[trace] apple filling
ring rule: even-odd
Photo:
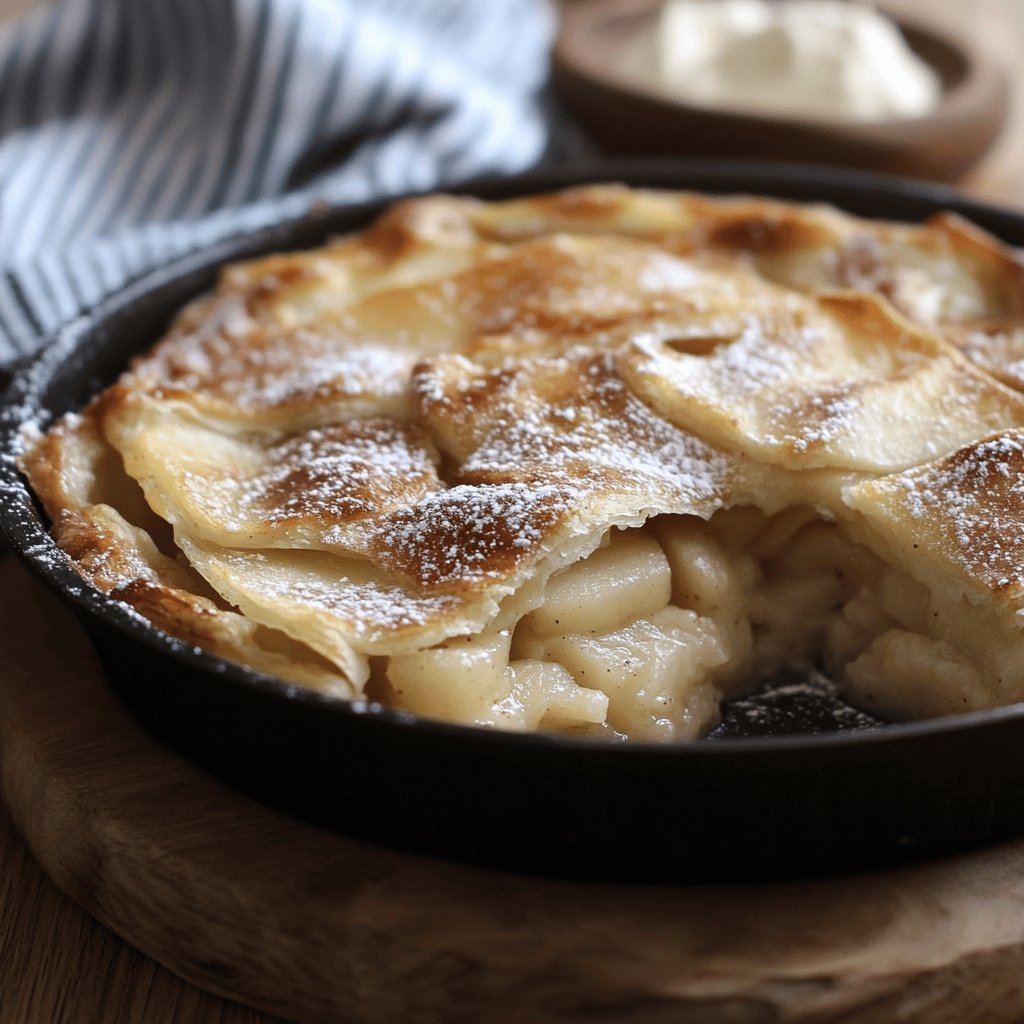
[[[509,628],[455,640],[415,654],[391,657],[370,688],[393,706],[445,719],[515,729],[536,729],[657,740],[694,739],[717,725],[721,698],[738,695],[784,669],[819,667],[843,684],[857,701],[892,717],[922,717],[992,705],[984,679],[1024,681],[1004,642],[997,646],[985,640],[992,630],[991,615],[963,600],[946,600],[853,540],[844,526],[821,519],[813,509],[798,506],[769,517],[751,506],[719,511],[707,522],[692,516],[658,516],[641,528],[609,531],[596,551],[550,578],[539,601]]]

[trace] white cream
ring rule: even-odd
[[[818,119],[875,120],[921,116],[935,108],[942,87],[934,70],[911,50],[894,24],[869,6],[838,0],[668,0],[652,36],[636,40],[624,56],[624,70],[688,102],[753,113]]]

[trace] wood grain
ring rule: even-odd
[[[800,884],[740,887],[641,887],[574,885],[467,868],[379,849],[297,823],[224,788],[150,739],[110,696],[86,641],[71,618],[9,561],[0,564],[0,617],[6,624],[3,653],[9,671],[0,690],[0,770],[11,815],[49,874],[82,906],[153,958],[195,984],[286,1018],[312,1022],[580,1022],[790,1022],[1008,1024],[1024,1016],[1024,843],[901,871]],[[31,896],[5,925],[0,990],[17,992],[23,1015],[0,1014],[6,1020],[262,1020],[217,1006],[135,954],[79,914],[29,924]],[[62,992],[16,982],[57,947],[63,950]],[[24,876],[24,868],[4,862],[4,877]],[[41,891],[43,883],[29,874],[17,883]],[[87,1003],[109,1015],[79,1014]]]
[[[85,1022],[126,1022],[210,1024],[272,1024],[273,1018],[190,986],[149,958],[143,956],[79,908],[47,878],[15,830],[5,810],[0,805],[0,1023],[5,1024],[81,1024]]]

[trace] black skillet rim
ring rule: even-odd
[[[230,237],[206,249],[168,262],[120,289],[50,336],[40,352],[16,368],[0,403],[0,528],[22,564],[73,608],[178,661],[282,700],[293,701],[350,719],[369,719],[398,729],[539,751],[578,758],[596,754],[624,763],[639,758],[720,762],[737,758],[868,750],[980,731],[1024,721],[1024,703],[924,721],[886,724],[880,728],[846,732],[722,739],[670,745],[638,741],[623,743],[567,738],[541,733],[512,733],[433,721],[364,701],[347,702],[308,691],[259,672],[219,659],[155,629],[127,607],[83,582],[51,540],[14,459],[23,425],[37,422],[41,396],[58,367],[104,333],[107,325],[194,279],[201,282],[220,265],[277,250],[307,247],[333,234],[356,229],[400,196],[367,203],[319,208],[247,234]],[[466,183],[442,191],[500,198],[601,181],[621,181],[640,187],[767,195],[799,202],[825,201],[848,208],[836,195],[886,207],[889,212],[865,215],[914,221],[934,211],[952,209],[1012,244],[1024,245],[1024,215],[965,197],[949,187],[872,173],[767,161],[679,160],[640,159],[600,161]],[[898,216],[904,203],[915,210],[908,218]],[[142,340],[139,352],[157,339]]]

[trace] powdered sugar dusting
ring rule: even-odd
[[[951,560],[960,570],[992,590],[1016,595],[1024,591],[1024,432],[1011,430],[968,445],[949,456],[874,485],[877,491],[895,500],[907,519],[916,543],[944,560]]]
[[[596,494],[636,493],[638,508],[659,503],[665,511],[698,511],[722,496],[730,475],[730,461],[694,436],[663,421],[631,393],[617,373],[610,353],[574,353],[558,359],[531,359],[512,369],[481,371],[461,362],[426,365],[413,380],[423,419],[459,459],[458,480],[481,483],[516,482],[547,485],[571,480],[579,501]]]
[[[641,369],[646,374],[664,377],[682,395],[702,397],[712,388],[716,394],[731,396],[755,395],[777,386],[791,387],[793,382],[812,373],[830,339],[823,333],[828,324],[809,324],[783,308],[770,311],[737,312],[735,316],[710,320],[704,333],[710,338],[721,333],[720,342],[703,357],[686,353],[687,335],[680,337],[678,352],[675,341],[662,330],[656,333],[638,332],[634,337],[634,344],[645,356]]]
[[[570,486],[545,485],[534,487],[519,483],[488,486],[457,486],[428,497],[416,505],[389,513],[378,521],[373,543],[376,557],[387,570],[397,572],[431,590],[445,589],[460,590],[474,589],[484,580],[500,580],[512,574],[538,550],[546,537],[579,503]]]
[[[249,615],[302,638],[344,636],[347,643],[373,642],[390,637],[395,631],[420,630],[458,612],[461,598],[453,594],[420,592],[375,570],[367,563],[312,551],[243,551],[226,548],[208,548],[185,540],[183,545],[191,560]]]
[[[385,637],[395,630],[421,629],[458,608],[458,598],[452,595],[415,593],[398,585],[364,579],[354,580],[341,575],[329,581],[298,577],[285,581],[267,583],[268,577],[261,576],[260,602],[293,604],[309,610],[316,610],[338,618],[356,639],[375,640]]]
[[[255,473],[239,473],[235,467],[219,479],[193,478],[187,485],[207,513],[226,526],[240,530],[266,527],[278,535],[287,535],[289,525],[306,524],[317,529],[327,544],[338,526],[379,515],[396,506],[409,503],[443,486],[436,472],[432,453],[409,427],[384,419],[358,419],[323,428],[310,430],[256,452],[258,461]]]
[[[287,330],[255,325],[242,336],[222,323],[219,328],[175,334],[135,367],[133,373],[154,387],[174,392],[186,392],[226,402],[245,414],[301,403],[321,402],[328,399],[393,398],[404,393],[408,372],[415,358],[388,342],[343,331],[301,327]]]
[[[817,446],[825,445],[837,439],[850,430],[860,406],[855,394],[847,388],[813,394],[804,405],[804,415],[798,419],[803,428],[798,432],[786,433],[778,440],[791,446],[794,451],[804,453]],[[780,419],[794,418],[795,409],[779,409]]]

